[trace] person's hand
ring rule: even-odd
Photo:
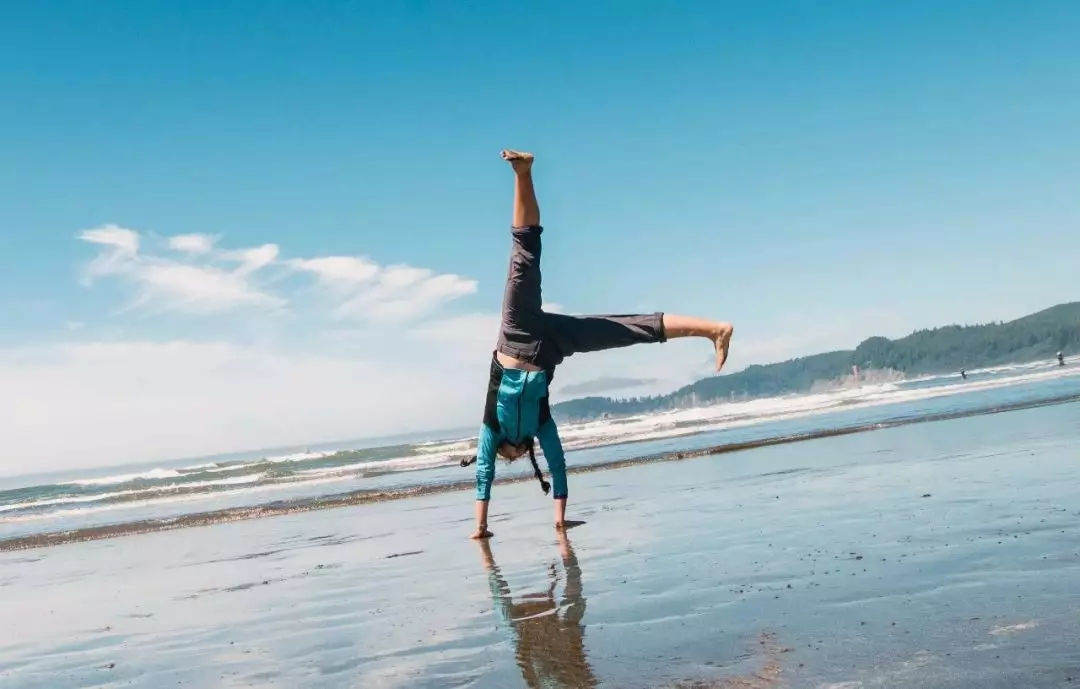
[[[485,538],[475,539],[480,550],[482,559],[485,569],[490,571],[496,569],[489,539]]]
[[[494,534],[485,527],[483,528],[477,528],[469,537],[474,540],[491,538]]]

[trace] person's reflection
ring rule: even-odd
[[[484,565],[487,570],[495,609],[505,626],[511,629],[516,649],[517,661],[526,683],[530,688],[545,687],[595,687],[597,683],[587,659],[584,644],[584,627],[581,623],[585,610],[585,599],[582,594],[581,569],[566,534],[558,532],[559,546],[566,578],[562,598],[557,606],[555,599],[559,573],[556,562],[550,565],[551,584],[546,591],[524,595],[518,603],[513,601],[509,587],[494,561],[488,539],[479,541]]]

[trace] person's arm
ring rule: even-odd
[[[490,498],[491,485],[494,479],[494,470],[496,452],[498,445],[498,439],[494,431],[486,424],[482,424],[477,444],[476,479],[476,502],[475,507],[476,529],[470,538],[486,538],[494,535],[487,528],[488,502]]]
[[[484,566],[488,573],[488,580],[493,602],[493,608],[497,613],[502,623],[507,626],[512,625],[512,602],[511,593],[508,585],[501,575],[498,567],[495,563],[488,540],[480,540],[481,554]]]
[[[557,535],[559,547],[567,577],[561,604],[564,610],[563,619],[574,624],[580,624],[585,612],[586,601],[582,591],[582,574],[580,566],[565,531],[558,531]]]
[[[552,481],[552,495],[555,501],[554,508],[555,527],[562,528],[565,524],[565,512],[568,493],[564,452],[555,422],[549,418],[538,430],[537,437],[546,460]]]

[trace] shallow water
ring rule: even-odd
[[[307,453],[268,460],[239,460],[172,468],[159,467],[63,481],[57,478],[0,491],[0,551],[38,545],[270,516],[304,510],[344,506],[457,488],[471,481],[472,470],[462,470],[446,448],[462,448],[468,440],[377,447],[352,453],[379,456],[415,452],[427,469],[385,469],[397,460],[364,460],[356,470],[353,457]],[[610,467],[630,462],[678,459],[697,452],[718,453],[758,446],[964,415],[994,413],[1015,408],[1080,400],[1080,368],[1030,364],[989,370],[958,384],[949,377],[927,378],[883,386],[868,386],[824,393],[764,399],[562,427],[571,471]],[[526,478],[530,473],[524,461],[510,465],[500,462],[497,471],[501,478]]]
[[[184,460],[168,463],[86,470],[45,476],[11,477],[0,480],[0,541],[33,535],[123,525],[121,531],[157,529],[153,522],[206,523],[206,512],[229,510],[246,517],[265,512],[240,509],[270,503],[298,505],[306,509],[326,497],[349,492],[359,495],[391,491],[411,493],[466,480],[471,474],[458,468],[459,459],[472,455],[473,439],[457,433],[386,439],[365,444],[343,444]],[[967,381],[949,375],[839,389],[825,392],[730,402],[711,406],[577,424],[561,424],[560,431],[570,464],[577,467],[726,444],[753,443],[787,436],[997,408],[1067,396],[1080,397],[1080,367],[1036,362],[972,371]],[[523,461],[517,466],[500,466],[500,473],[521,476],[528,474]]]
[[[1080,404],[1061,405],[916,425],[723,455],[572,476],[572,516],[587,520],[561,544],[550,527],[550,503],[531,482],[495,486],[490,551],[469,540],[471,495],[459,493],[0,554],[0,685],[7,687],[460,687],[585,686],[636,687],[1061,687],[1080,681],[1080,455]]]

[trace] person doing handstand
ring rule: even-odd
[[[504,149],[501,154],[514,170],[514,193],[511,254],[503,301],[500,332],[492,360],[483,423],[478,437],[476,461],[476,527],[471,538],[486,538],[493,535],[487,528],[488,509],[497,455],[512,461],[528,452],[546,493],[549,488],[534,460],[533,439],[538,440],[549,468],[554,506],[554,521],[557,529],[566,528],[567,481],[563,448],[548,405],[549,388],[556,366],[572,354],[618,348],[640,343],[659,343],[674,338],[697,336],[710,340],[715,347],[716,367],[719,371],[726,361],[733,328],[730,323],[658,312],[653,314],[574,316],[543,311],[541,291],[541,236],[540,213],[532,178],[533,154]]]

